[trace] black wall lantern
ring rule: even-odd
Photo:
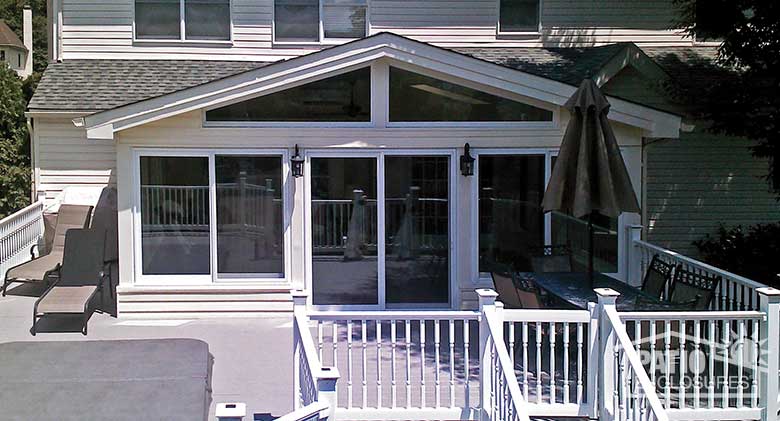
[[[463,176],[473,176],[474,172],[474,168],[475,158],[471,156],[470,151],[470,146],[467,142],[464,147],[464,153],[460,157],[460,169]]]
[[[296,178],[303,176],[303,169],[305,160],[299,153],[299,148],[296,143],[294,150],[294,154],[290,159],[292,175]]]

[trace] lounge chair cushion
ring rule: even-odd
[[[62,251],[53,251],[53,252],[39,258],[13,268],[6,273],[6,279],[19,279],[31,281],[43,281],[45,277],[46,273],[56,268],[56,266],[62,262]]]
[[[97,290],[97,286],[59,286],[52,289],[38,305],[37,310],[40,313],[83,313],[85,304],[89,299]]]
[[[65,245],[65,237],[68,230],[72,229],[87,228],[89,225],[93,208],[92,206],[63,204],[58,209],[57,219],[52,247],[52,251],[62,250]]]

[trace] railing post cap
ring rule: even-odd
[[[496,298],[498,297],[498,293],[492,289],[486,288],[482,288],[476,290],[477,295],[481,298]]]
[[[239,402],[228,402],[224,403],[217,403],[215,411],[215,417],[219,420],[239,420],[243,419],[246,415],[246,404]]]
[[[780,297],[780,289],[778,289],[770,287],[764,287],[760,288],[755,289],[759,294],[764,295],[771,297]]]
[[[332,380],[334,381],[339,379],[340,375],[339,370],[334,366],[322,366],[318,375],[318,380]]]
[[[302,299],[308,298],[309,294],[308,295],[308,291],[302,290],[291,290],[291,295],[293,299],[299,299],[304,298]]]
[[[600,299],[601,298],[605,298],[616,297],[620,296],[620,293],[610,288],[595,288],[594,291]]]

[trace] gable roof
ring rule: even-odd
[[[27,49],[23,43],[14,31],[8,26],[4,20],[0,19],[0,46],[9,46],[17,48],[22,50],[27,51]]]

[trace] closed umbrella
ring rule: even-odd
[[[588,245],[588,272],[591,282],[593,273],[593,229],[591,215],[596,211],[603,215],[617,217],[623,212],[639,212],[639,206],[624,162],[607,116],[611,105],[592,79],[585,79],[577,90],[565,105],[571,115],[552,174],[543,199],[544,212],[555,211],[565,212],[578,218],[587,217],[589,238]]]

